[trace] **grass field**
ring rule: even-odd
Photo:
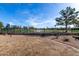
[[[32,36],[28,35],[30,36],[26,35],[11,35],[13,36],[9,35],[0,35],[0,55],[9,55],[10,56],[11,55],[16,56],[14,55],[19,56],[17,55],[22,56],[32,56],[30,55],[34,56],[38,55],[43,56],[49,55],[47,56],[56,55],[79,55],[79,42],[75,40],[73,40],[75,39],[71,37],[73,36],[66,36],[68,37],[64,36],[60,36],[59,39],[56,39],[55,36],[48,36],[44,37],[38,36]],[[69,42],[64,42],[63,39],[65,38],[69,38]]]
[[[10,32],[21,33],[25,33],[38,32],[65,32],[65,29],[7,29],[9,30],[5,29],[2,29],[0,32],[4,32],[5,33]],[[73,32],[78,33],[79,33],[79,30],[75,28],[73,29],[68,29],[68,32],[75,33]]]

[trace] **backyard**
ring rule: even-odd
[[[46,3],[45,4],[39,3],[34,3],[30,4],[26,3],[20,3],[16,4],[14,3],[8,4],[10,3],[5,3],[3,4],[4,3],[0,4],[0,55],[5,56],[73,56],[71,55],[75,56],[79,56],[79,10],[78,12],[79,5],[77,9],[76,7],[77,5],[74,7],[73,8],[74,4],[73,5],[68,4],[50,3],[52,4]]]
[[[62,56],[67,55],[65,56],[69,55],[67,56],[72,55],[79,55],[79,49],[78,51],[79,47],[79,41],[75,40],[72,36],[61,36],[57,39],[56,40],[55,36],[47,36],[43,37],[39,36],[23,35],[0,35],[0,55],[4,55],[5,57],[5,55],[12,56],[21,56],[19,55],[24,56],[38,56],[36,55],[41,56],[47,56],[45,55],[50,56],[54,55],[53,56],[55,55],[56,57],[58,55],[59,56],[60,55]],[[67,42],[65,42],[64,39],[67,38],[70,40]]]

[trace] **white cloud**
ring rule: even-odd
[[[20,13],[20,14],[25,15],[31,14],[30,13],[30,11],[24,10],[21,12]]]
[[[10,25],[14,25],[14,23],[13,22],[9,22]]]
[[[77,3],[73,3],[70,5],[78,10],[79,8],[79,4]]]
[[[28,23],[32,26],[39,28],[43,28],[50,27],[54,27],[54,26],[56,23],[56,21],[51,18],[45,20],[41,19],[41,21],[37,18],[31,18],[27,20],[26,19],[26,23]]]

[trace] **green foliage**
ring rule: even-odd
[[[62,10],[59,12],[61,16],[57,18],[56,17],[57,25],[64,25],[66,27],[66,31],[67,33],[68,25],[74,24],[78,24],[77,23],[78,16],[77,18],[79,11],[76,11],[75,8],[67,7],[67,8]]]
[[[6,27],[6,29],[9,29],[10,28],[10,24],[7,24]]]
[[[0,29],[2,29],[4,27],[2,22],[0,22]]]
[[[79,27],[79,21],[76,21],[76,27]]]

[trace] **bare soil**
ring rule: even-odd
[[[75,40],[72,36],[59,36],[57,40],[55,36],[47,36],[43,37],[39,36],[23,35],[11,35],[13,36],[9,35],[0,35],[0,55],[5,56],[79,56],[79,40]],[[68,39],[68,41],[64,41],[64,39]]]

